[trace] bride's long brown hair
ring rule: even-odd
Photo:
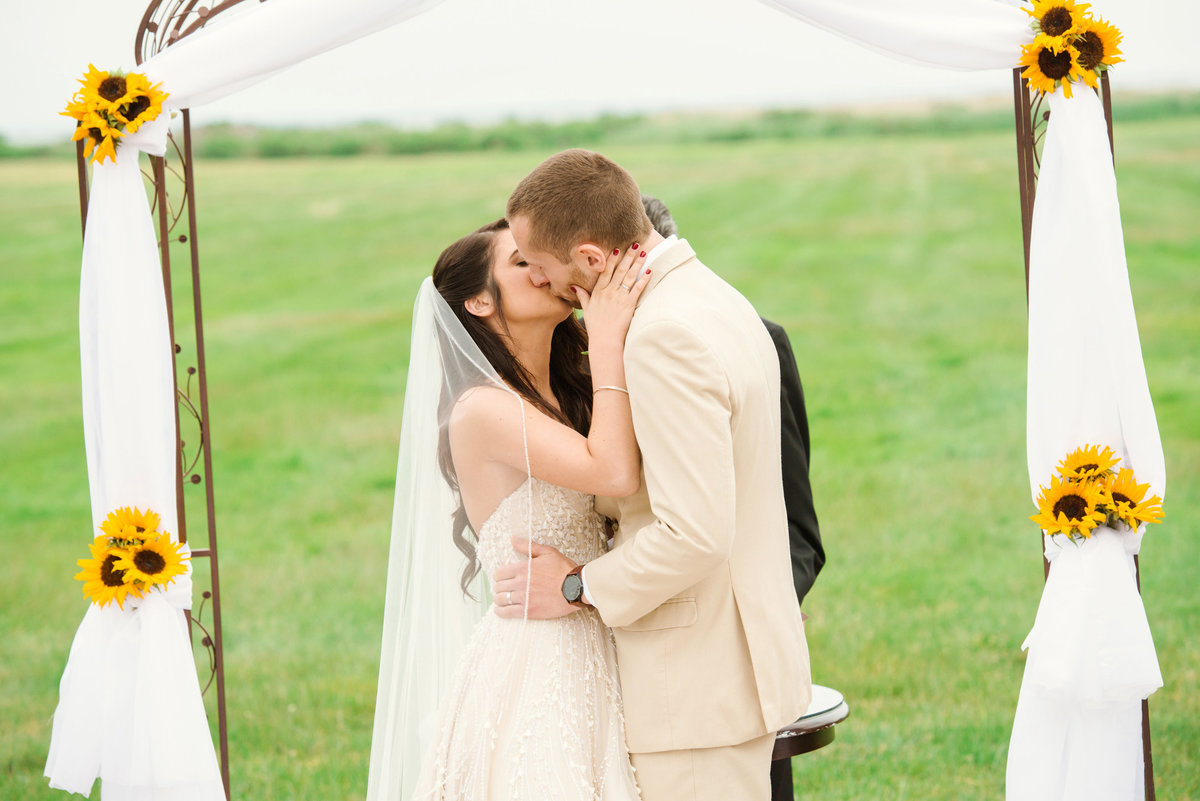
[[[503,381],[539,410],[586,435],[591,421],[591,380],[585,368],[587,341],[585,329],[573,314],[557,325],[552,335],[550,359],[550,385],[559,409],[551,405],[536,391],[532,377],[505,344],[505,340],[481,319],[465,309],[466,301],[486,291],[492,297],[500,327],[507,332],[499,288],[491,274],[497,232],[508,229],[507,220],[499,219],[454,242],[440,254],[432,274],[434,286]],[[459,504],[454,514],[452,533],[454,544],[469,560],[461,576],[461,589],[468,595],[468,586],[480,570],[476,549],[477,534],[470,527],[449,447],[448,427],[443,426],[439,434],[438,464],[445,479],[458,496]],[[444,386],[439,411],[443,420],[457,398],[449,397]]]

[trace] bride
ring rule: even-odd
[[[591,606],[555,620],[500,619],[488,601],[483,576],[508,563],[528,559],[511,547],[513,536],[556,548],[578,563],[585,563],[605,552],[606,522],[593,508],[593,495],[626,496],[638,490],[639,463],[623,369],[624,337],[649,274],[638,246],[613,253],[592,293],[575,288],[587,327],[585,332],[567,302],[533,284],[504,219],[460,239],[444,251],[418,294],[403,420],[380,673],[368,788],[368,800],[631,801],[639,796],[627,754],[612,636]],[[501,592],[495,606],[512,602]]]

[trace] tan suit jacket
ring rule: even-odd
[[[625,365],[636,433],[643,457],[642,487],[637,495],[618,501],[599,499],[598,510],[619,520],[612,551],[587,564],[586,576],[590,598],[616,637],[629,749],[635,753],[728,746],[760,737],[796,720],[807,708],[812,690],[800,608],[792,584],[780,461],[779,363],[770,337],[749,301],[702,264],[686,241],[680,239],[654,260],[652,278],[639,303],[626,342]]]

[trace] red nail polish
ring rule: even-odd
[[[651,274],[651,270],[652,269],[648,268],[646,270],[646,275],[650,275]]]
[[[620,249],[618,248],[614,248],[612,255],[619,255],[620,251]]]
[[[639,257],[643,257],[643,259],[646,255],[646,253],[647,252],[644,251],[640,252]]]
[[[639,244],[638,243],[633,243],[632,248],[632,249],[636,250],[639,248]]]

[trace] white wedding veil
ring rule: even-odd
[[[398,801],[409,797],[417,780],[425,750],[433,737],[437,711],[470,634],[492,603],[484,574],[475,574],[465,595],[460,584],[468,560],[452,539],[455,515],[462,502],[444,474],[438,450],[447,448],[446,427],[453,402],[471,387],[489,385],[504,389],[524,408],[520,395],[503,382],[433,284],[432,278],[426,278],[419,289],[413,314],[411,352],[402,419],[377,696],[367,792],[367,801]]]

